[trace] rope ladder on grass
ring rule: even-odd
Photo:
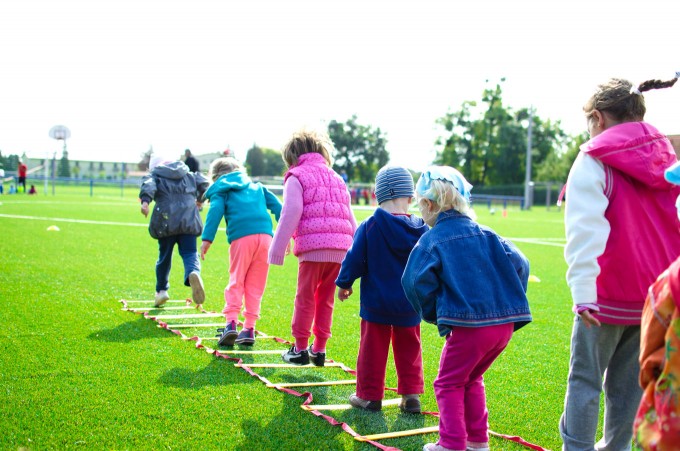
[[[210,341],[215,341],[219,338],[215,336],[202,337],[184,335],[181,330],[190,328],[207,329],[224,328],[226,321],[225,314],[205,311],[201,305],[194,305],[190,299],[182,300],[170,300],[162,307],[153,307],[154,300],[122,300],[123,309],[138,314],[157,323],[158,327],[168,330],[177,335],[183,340],[195,342],[195,347],[218,357],[234,362],[234,366],[245,371],[265,384],[266,388],[272,388],[300,398],[306,398],[300,408],[325,420],[333,426],[338,426],[357,441],[368,443],[382,450],[391,451],[401,451],[397,448],[384,445],[378,441],[390,439],[425,434],[438,433],[440,427],[436,426],[375,434],[363,435],[356,432],[347,424],[339,421],[322,411],[352,409],[351,404],[341,404],[319,405],[313,404],[313,395],[308,392],[300,393],[293,388],[356,385],[356,379],[346,379],[299,382],[272,382],[253,370],[261,368],[301,368],[310,369],[338,368],[351,376],[356,376],[356,371],[341,363],[327,358],[324,367],[314,366],[311,362],[307,365],[299,365],[283,363],[244,363],[240,356],[253,356],[280,355],[288,349],[275,350],[269,349],[215,349],[205,344]],[[543,447],[527,442],[520,437],[497,433],[490,430],[488,434],[515,442],[533,450],[548,451]],[[290,347],[293,343],[281,338],[268,335],[260,331],[254,331],[258,340],[272,340],[277,343]],[[200,320],[221,317],[223,322],[182,323],[176,320]],[[382,401],[382,406],[399,406],[400,397]],[[423,412],[420,414],[438,417],[438,412]],[[182,311],[198,311],[201,313],[182,313]],[[386,388],[386,391],[396,392],[395,388]]]

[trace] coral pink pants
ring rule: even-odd
[[[237,321],[245,298],[244,321],[244,328],[254,328],[256,322],[260,317],[261,301],[266,285],[269,265],[267,260],[268,256],[268,250],[272,240],[271,236],[267,234],[257,234],[246,236],[233,241],[230,246],[229,254],[230,258],[229,277],[229,285],[224,289],[225,307],[223,311],[226,316],[227,322]]]
[[[361,319],[361,337],[357,363],[357,396],[365,400],[375,401],[384,399],[386,365],[391,341],[393,349],[393,354],[398,380],[397,393],[402,395],[409,394],[422,394],[424,387],[422,358],[420,334],[420,325],[409,327],[401,327],[366,321]]]
[[[328,340],[331,336],[332,318],[334,307],[335,281],[339,273],[340,263],[304,261],[299,264],[297,289],[291,326],[292,334],[295,339],[295,345],[298,350],[306,349],[309,344],[309,338],[312,331],[315,337],[314,351],[324,351]]]
[[[466,449],[466,441],[483,443],[488,442],[488,412],[486,404],[483,374],[506,347],[512,335],[514,328],[512,323],[499,325],[473,328],[457,327],[447,336],[441,355],[439,373],[434,382],[435,394],[440,413],[439,428],[440,437],[438,444],[446,448],[459,450]]]

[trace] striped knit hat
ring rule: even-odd
[[[406,168],[397,166],[385,166],[379,170],[376,176],[375,187],[375,193],[378,205],[388,200],[399,198],[414,196],[414,186],[412,174]]]

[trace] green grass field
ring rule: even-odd
[[[140,214],[135,190],[100,190],[92,198],[86,188],[52,196],[0,195],[0,298],[3,302],[0,367],[0,431],[0,449],[181,449],[290,450],[300,449],[353,450],[376,449],[300,408],[303,399],[271,389],[230,362],[196,349],[193,342],[181,340],[152,321],[122,309],[119,300],[152,300],[157,244],[147,233],[148,220]],[[514,241],[531,261],[531,272],[541,283],[530,283],[528,295],[535,321],[516,333],[507,349],[485,375],[491,430],[518,437],[552,450],[561,447],[557,426],[562,407],[568,363],[571,320],[569,293],[564,278],[562,212],[536,207],[529,213],[511,209],[507,215],[491,215],[484,205],[477,210],[479,221]],[[289,340],[298,260],[290,255],[283,267],[272,266],[257,329]],[[436,417],[400,414],[397,407],[385,407],[380,414],[343,410],[325,412],[364,435],[437,425]],[[332,338],[328,346],[328,357],[354,368],[359,338],[359,284],[351,300],[336,303]],[[207,291],[206,309],[219,312],[223,307],[223,291],[228,279],[228,249],[224,233],[220,231],[201,270]],[[422,324],[426,390],[422,398],[424,411],[438,410],[432,388],[443,342],[433,325]],[[319,380],[348,377],[340,369],[265,369],[257,372],[273,381]],[[345,404],[353,386],[311,388],[315,404]],[[434,434],[380,441],[385,445],[407,450],[418,450],[438,437]],[[191,292],[181,284],[181,260],[176,252],[171,279],[170,299],[185,299]],[[526,448],[506,440],[492,438],[492,449],[513,450]],[[185,335],[213,336],[214,330],[187,329]],[[285,349],[262,339],[254,345],[259,349]],[[394,367],[388,364],[387,386],[396,387]],[[370,212],[356,211],[357,220],[363,220]],[[58,226],[61,231],[47,231],[50,225]],[[280,362],[279,356],[270,356],[272,362]]]

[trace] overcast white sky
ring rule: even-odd
[[[65,124],[73,134],[67,142],[70,158],[133,162],[152,145],[156,152],[179,156],[186,147],[198,154],[232,148],[241,159],[252,144],[278,149],[299,126],[323,127],[331,119],[343,121],[356,114],[360,123],[379,127],[386,133],[392,161],[419,171],[435,157],[436,119],[466,100],[479,100],[487,78],[494,83],[505,76],[504,103],[516,110],[533,104],[539,117],[560,120],[567,133],[580,133],[585,125],[581,108],[597,84],[615,75],[639,82],[649,78],[669,79],[680,67],[679,0],[648,0],[640,2],[573,0],[546,1],[492,0],[403,1],[389,0],[336,1],[246,0],[8,0],[0,3],[0,149],[4,155],[25,153],[35,158],[61,153],[62,143],[47,137],[51,126]],[[647,93],[648,121],[667,134],[680,134],[680,82],[675,88]]]

